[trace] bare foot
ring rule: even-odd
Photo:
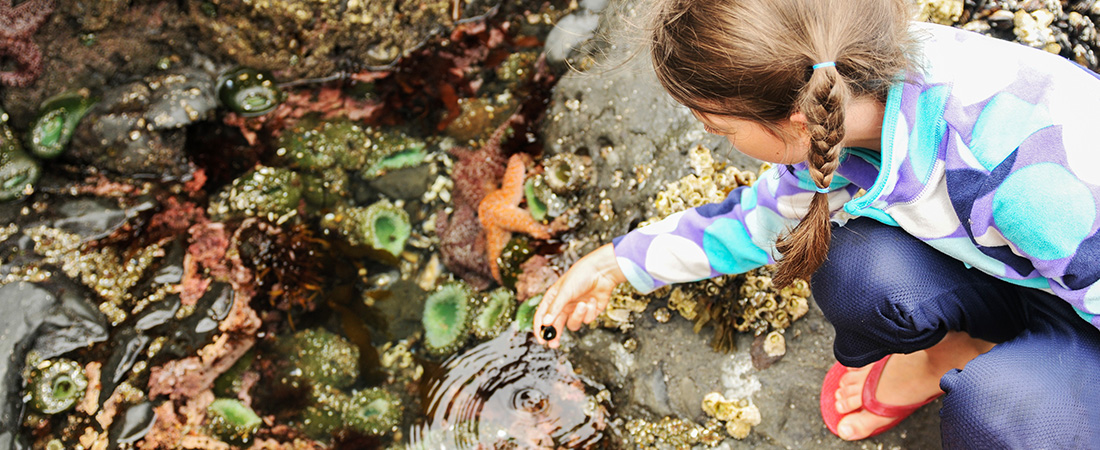
[[[926,353],[922,351],[911,354],[895,354],[888,360],[884,369],[875,395],[880,402],[891,405],[907,405],[921,402],[942,392],[939,388],[939,380],[942,374],[935,374],[930,372]],[[839,386],[836,392],[836,410],[843,414],[859,410],[842,418],[837,426],[838,435],[844,440],[858,440],[867,437],[877,429],[893,421],[895,417],[883,417],[861,410],[863,386],[872,366],[851,369],[841,377]]]

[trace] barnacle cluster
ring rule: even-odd
[[[471,289],[463,283],[458,282],[444,285],[439,288],[428,297],[425,303],[422,321],[425,330],[424,339],[424,346],[430,353],[439,356],[453,352],[463,346],[470,334],[470,322],[473,315],[471,298],[472,294]]]
[[[713,447],[719,444],[724,439],[720,433],[721,425],[717,420],[711,420],[702,426],[690,421],[678,418],[665,417],[656,422],[652,422],[642,419],[636,419],[628,421],[625,426],[628,433],[628,440],[638,448],[672,448],[683,449],[698,445]]]
[[[734,166],[715,162],[709,149],[701,144],[689,150],[689,163],[693,172],[678,180],[668,184],[666,188],[657,194],[654,205],[658,213],[658,217],[650,220],[654,221],[680,211],[710,203],[722,202],[732,190],[738,187],[751,185],[756,179],[757,174],[747,171],[743,171]],[[765,170],[765,165],[761,170]]]
[[[774,288],[770,274],[774,267],[769,265],[739,276],[724,276],[676,287],[669,296],[669,307],[680,312],[686,318],[694,313],[696,333],[709,322],[715,329],[715,335],[711,342],[713,349],[721,351],[731,351],[736,346],[736,332],[751,332],[755,335],[760,335],[772,330],[784,330],[808,312],[810,291],[808,283],[803,280],[797,280],[782,290]],[[734,288],[739,282],[741,287]]]
[[[758,425],[761,421],[761,416],[758,408],[748,399],[727,400],[721,393],[711,392],[705,396],[702,402],[702,409],[707,415],[725,423],[726,429],[730,436],[740,440],[747,437],[753,426]]]
[[[960,26],[964,29],[1016,42],[1057,54],[1094,70],[1100,66],[1100,58],[1096,57],[1100,49],[1100,40],[1097,33],[1097,25],[1100,21],[1100,4],[1090,0],[1072,0],[1068,1],[1046,0],[1027,1],[1003,0],[965,3],[957,0],[964,10],[962,17],[969,20]],[[921,0],[922,7],[926,2],[934,6],[940,2],[936,0]],[[935,21],[935,17],[928,17],[930,21]]]
[[[920,21],[924,21],[936,23],[944,25],[954,25],[960,18],[964,9],[964,0],[918,0],[918,5],[919,9],[916,19]]]
[[[1032,47],[1044,49],[1049,52],[1057,54],[1061,51],[1062,47],[1058,42],[1051,25],[1056,18],[1055,14],[1046,9],[1039,9],[1032,12],[1021,10],[1016,11],[1014,15],[1014,32],[1019,42]]]
[[[413,355],[408,341],[404,340],[396,342],[386,342],[379,350],[380,355],[379,360],[381,368],[386,372],[388,381],[391,384],[398,380],[406,383],[418,381],[422,376],[424,372],[423,366],[417,363]]]
[[[114,247],[92,248],[84,246],[82,238],[78,235],[54,228],[43,226],[24,229],[24,234],[33,241],[35,253],[44,257],[42,261],[35,264],[60,266],[63,272],[71,278],[79,280],[85,285],[95,291],[105,301],[98,306],[113,324],[121,323],[129,316],[125,309],[134,299],[129,290],[138,283],[148,267],[163,253],[162,247],[156,244],[145,247],[128,254],[120,254]]]
[[[633,328],[631,313],[639,314],[645,311],[651,297],[638,294],[632,287],[625,283],[618,286],[613,290],[607,306],[603,312],[598,316],[594,323],[605,328],[616,328],[624,332]]]

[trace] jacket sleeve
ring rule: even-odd
[[[814,192],[803,163],[795,166],[775,166],[764,172],[752,186],[735,188],[721,203],[708,204],[676,213],[660,221],[632,231],[613,240],[616,257],[620,268],[634,288],[643,293],[648,293],[666,284],[694,281],[721,275],[742,273],[775,261],[778,256],[774,248],[777,238],[795,227],[807,209]],[[858,189],[840,176],[835,176],[829,195],[832,211],[839,209]]]

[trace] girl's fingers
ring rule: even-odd
[[[592,323],[600,313],[602,308],[597,307],[593,306],[593,307],[588,308],[587,313],[584,319],[584,323],[587,324]]]
[[[569,317],[567,324],[568,329],[572,331],[577,331],[582,324],[584,319],[587,315],[587,311],[591,308],[586,303],[580,302]]]

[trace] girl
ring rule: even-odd
[[[947,27],[909,22],[907,0],[666,0],[657,8],[651,34],[652,60],[661,83],[677,101],[689,107],[710,133],[724,135],[741,152],[778,165],[751,187],[735,190],[724,202],[691,209],[622,236],[582,258],[548,290],[536,316],[535,330],[545,325],[576,330],[602,312],[615,285],[627,281],[644,293],[666,284],[746,271],[778,260],[777,285],[811,276],[815,300],[836,330],[834,350],[839,363],[828,372],[822,387],[821,411],[830,430],[846,440],[862,439],[886,430],[935,397],[944,394],[941,429],[945,447],[1078,447],[1100,443],[1100,292],[1100,220],[1100,155],[1091,132],[1100,122],[1100,80],[1094,74],[1053,54]]]

